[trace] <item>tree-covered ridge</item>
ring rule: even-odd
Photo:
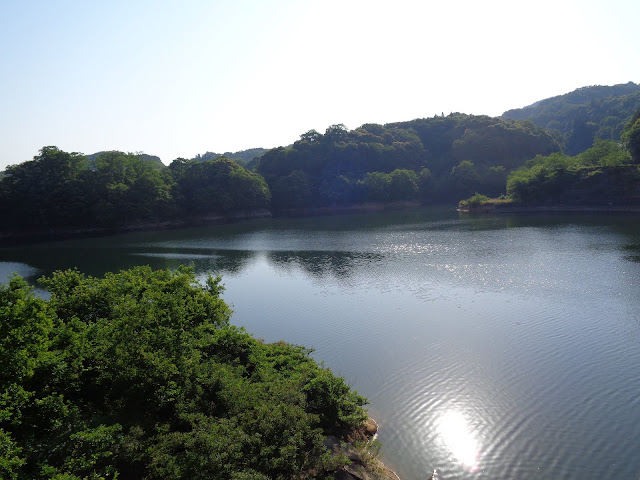
[[[252,148],[235,152],[226,152],[222,154],[207,151],[207,152],[201,155],[197,154],[192,160],[201,161],[214,160],[220,157],[225,157],[235,161],[248,168],[254,168],[257,158],[264,154],[269,149],[261,148]]]
[[[557,130],[564,145],[565,151],[571,155],[575,155],[589,148],[596,139],[609,140],[619,140],[622,131],[632,115],[640,106],[640,86],[632,82],[613,86],[597,86],[583,87],[567,94],[539,101],[530,106],[505,112],[502,117],[520,120],[532,120],[535,124],[550,130]]]
[[[594,139],[623,141],[631,153],[640,131],[637,117],[628,125],[629,120],[640,107],[640,86],[631,83],[611,87],[585,87],[569,94],[538,102],[522,111],[512,111],[505,113],[529,118],[535,121],[468,115],[457,113],[383,125],[367,123],[351,131],[341,124],[329,126],[323,134],[311,129],[289,147],[247,150],[236,154],[251,159],[246,165],[210,152],[191,160],[178,158],[167,168],[155,157],[139,153],[101,152],[89,156],[64,152],[54,147],[44,147],[33,160],[9,167],[0,174],[0,235],[12,235],[15,231],[32,232],[34,236],[58,227],[93,229],[97,230],[188,219],[255,214],[271,209],[273,213],[320,211],[336,207],[392,202],[452,203],[478,192],[494,197],[505,194],[507,175],[538,155],[545,156],[561,151],[573,157],[593,146]],[[534,121],[556,129],[552,131],[536,125]]]
[[[157,167],[163,167],[164,165],[161,160],[160,157],[143,153],[135,153],[134,155],[142,160],[149,161],[147,162],[155,163]],[[122,153],[115,150],[109,151],[102,151],[87,155],[85,155],[89,161],[90,165],[94,165],[97,159],[104,154],[116,152],[114,153]]]
[[[503,190],[507,172],[537,154],[547,154],[558,150],[559,146],[550,135],[530,122],[519,122],[480,116],[453,114],[446,117],[438,117],[384,125],[366,124],[350,132],[344,125],[333,125],[322,134],[314,130],[305,133],[289,148],[282,147],[268,151],[259,160],[256,169],[266,180],[271,190],[273,207],[277,210],[295,208],[353,204],[369,201],[420,200],[424,202],[449,201],[481,187],[499,193]]]
[[[64,226],[75,227],[109,227],[140,222],[153,222],[211,212],[218,214],[269,207],[269,191],[263,179],[226,158],[200,162],[177,159],[168,167],[143,154],[134,154],[112,151],[89,157],[76,153],[65,152],[55,147],[44,147],[33,160],[7,167],[0,181],[0,223],[3,229],[21,229]]]
[[[516,202],[532,205],[578,205],[623,206],[640,205],[640,158],[636,153],[632,156],[620,143],[609,140],[597,140],[592,148],[576,156],[570,156],[559,152],[546,156],[538,156],[531,160],[522,168],[511,172],[507,181],[507,193]]]
[[[530,122],[519,122],[480,116],[453,114],[449,116],[386,125],[366,124],[352,131],[340,124],[331,126],[322,134],[313,130],[305,133],[291,147],[271,149],[258,158],[255,173],[225,157],[206,160],[175,159],[168,168],[149,155],[110,151],[88,156],[65,152],[55,147],[45,147],[30,161],[8,167],[0,178],[0,227],[4,232],[40,230],[51,228],[109,228],[207,215],[257,211],[273,207],[274,211],[332,206],[345,206],[370,202],[419,201],[425,203],[454,201],[475,191],[496,195],[503,193],[507,173],[537,154],[548,154],[559,149],[552,137]]]
[[[341,434],[365,420],[364,398],[310,358],[308,349],[282,343],[266,344],[256,340],[243,330],[229,325],[230,310],[220,297],[222,289],[219,278],[210,278],[204,286],[196,283],[192,270],[154,271],[145,266],[99,278],[87,277],[75,271],[58,272],[40,282],[52,293],[49,301],[34,296],[28,284],[16,277],[0,287],[0,440],[0,479],[46,479],[69,480],[92,479],[263,479],[320,478],[342,462],[330,456],[322,443],[326,434]]]
[[[415,133],[429,153],[428,166],[436,175],[448,172],[462,161],[470,161],[480,167],[502,166],[509,170],[520,165],[533,156],[557,151],[559,147],[553,138],[543,129],[529,122],[523,122],[490,117],[456,113],[445,117],[436,117],[389,124],[386,127],[407,129]]]
[[[503,208],[507,206],[589,206],[601,208],[615,207],[618,211],[623,207],[637,208],[640,204],[640,109],[638,109],[627,124],[623,127],[620,141],[596,139],[592,147],[576,155],[572,156],[564,152],[555,152],[549,155],[537,155],[520,168],[509,173],[506,187],[507,195],[496,198],[490,198],[482,191],[459,203],[459,208],[480,211],[490,211],[494,208]]]

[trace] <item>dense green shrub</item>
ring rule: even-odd
[[[175,272],[140,267],[99,278],[88,277],[72,269],[41,280],[52,296],[47,300],[35,296],[25,282],[16,276],[0,289],[0,477],[4,479],[226,479],[274,479],[307,478],[337,466],[323,445],[324,435],[342,433],[364,421],[366,400],[350,389],[343,380],[318,365],[304,348],[283,343],[264,344],[229,323],[231,311],[220,297],[223,288],[219,278],[209,278],[203,286],[197,283],[192,270],[182,268]]]

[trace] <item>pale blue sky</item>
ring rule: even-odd
[[[180,156],[189,158],[198,153],[232,151],[255,147],[272,147],[291,143],[312,127],[322,132],[331,124],[343,123],[351,129],[370,122],[383,123],[457,112],[493,115],[586,85],[640,82],[640,53],[637,36],[640,3],[635,0],[542,0],[535,2],[496,0],[423,1],[413,0],[237,0],[231,1],[169,0],[0,0],[0,132],[0,169],[32,158],[46,144],[86,154],[108,149],[156,154],[166,163]]]

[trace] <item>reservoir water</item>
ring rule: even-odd
[[[451,210],[422,209],[373,214],[291,219],[265,219],[230,225],[160,232],[149,232],[0,249],[0,275],[3,281],[13,270],[33,281],[41,275],[73,266],[92,276],[145,263],[159,269],[192,263],[198,274],[221,273],[226,287],[224,297],[235,311],[232,321],[268,342],[284,340],[316,349],[313,355],[370,400],[369,411],[381,426],[383,460],[405,480],[425,478],[436,468],[440,479],[529,479],[640,478],[640,223],[635,216],[463,216]]]

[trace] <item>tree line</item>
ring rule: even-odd
[[[640,192],[638,188],[640,184],[640,111],[639,109],[623,129],[621,141],[605,140],[596,140],[591,148],[577,155],[571,156],[565,153],[556,152],[548,156],[539,155],[529,161],[521,168],[510,173],[507,182],[507,194],[513,201],[530,204],[607,205],[613,206],[640,205]]]
[[[552,137],[531,123],[457,114],[447,116],[388,125],[366,124],[350,132],[344,125],[332,125],[322,134],[314,130],[304,133],[292,146],[272,149],[251,161],[254,171],[226,157],[200,157],[189,160],[178,158],[166,167],[154,156],[112,151],[87,156],[63,151],[53,146],[44,147],[32,160],[7,167],[0,179],[0,222],[4,230],[58,227],[114,227],[142,222],[155,222],[210,213],[224,214],[270,208],[276,213],[291,209],[351,205],[366,202],[415,201],[425,203],[453,202],[466,194],[481,190],[497,194],[503,193],[507,172],[537,154],[547,154],[559,149]]]
[[[272,194],[272,207],[276,212],[299,207],[314,207],[348,205],[371,201],[382,202],[410,200],[431,203],[456,202],[460,197],[481,189],[497,194],[503,192],[508,171],[519,166],[537,154],[546,154],[559,150],[557,142],[541,128],[531,123],[460,114],[384,125],[366,124],[350,132],[344,125],[332,125],[322,134],[314,130],[306,132],[291,147],[271,149],[258,159],[256,169],[266,180]]]
[[[202,162],[194,160],[175,159],[168,168],[151,156],[111,151],[88,157],[78,153],[67,153],[53,146],[45,147],[30,161],[7,167],[0,179],[0,221],[5,229],[49,227],[54,226],[109,227],[140,222],[152,222],[212,211],[223,213],[269,207],[270,193],[262,177],[241,167],[235,162],[224,157]]]
[[[303,209],[347,206],[373,202],[454,203],[477,192],[494,197],[507,194],[525,199],[524,186],[532,177],[525,171],[544,162],[540,158],[572,155],[563,141],[533,122],[454,113],[449,115],[383,125],[367,123],[351,131],[341,124],[329,126],[324,133],[309,130],[290,146],[267,150],[244,165],[225,157],[202,156],[190,160],[178,158],[167,167],[154,156],[111,151],[87,156],[77,153],[69,153],[52,146],[43,148],[33,160],[10,166],[0,175],[0,224],[3,231],[44,229],[55,227],[107,228],[146,222],[156,222],[215,213],[223,215],[265,209],[277,214]],[[640,126],[637,113],[616,139],[599,145],[616,145],[636,158]]]

